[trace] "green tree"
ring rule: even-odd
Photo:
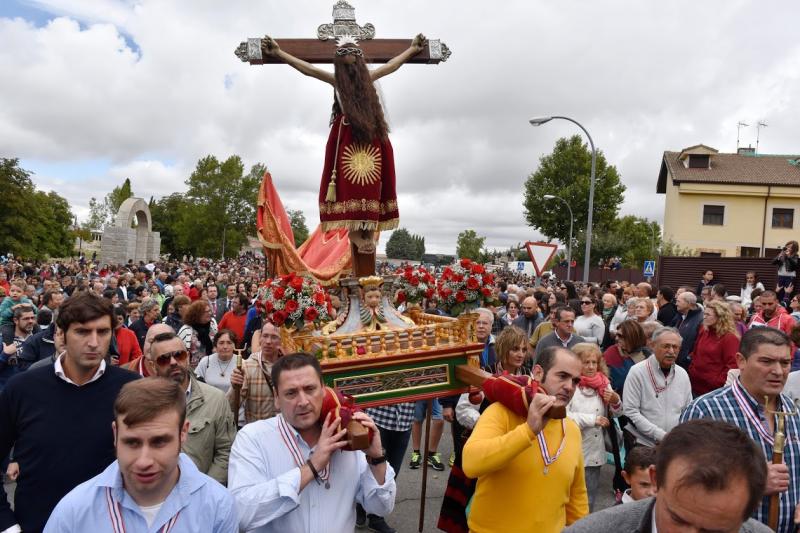
[[[575,217],[574,224],[576,232],[586,227],[587,221],[591,168],[591,151],[578,134],[568,139],[560,138],[551,153],[541,157],[538,169],[527,178],[525,185],[524,206],[527,223],[551,239],[557,239],[564,244],[568,242],[570,225],[569,212],[559,200],[544,200],[543,196],[548,194],[560,197],[569,204]],[[597,228],[610,227],[616,218],[626,190],[615,167],[608,164],[602,152],[598,151],[596,161],[596,182],[593,209],[593,226]]]
[[[425,248],[424,237],[410,233],[409,231],[403,228],[399,228],[393,232],[386,244],[386,252],[387,258],[394,259],[417,260],[421,260],[425,252]]]
[[[306,224],[305,216],[301,210],[287,210],[287,214],[289,218],[295,242],[295,247],[298,247],[304,243],[309,237],[309,230]]]
[[[114,188],[111,192],[106,195],[104,202],[108,216],[108,223],[113,224],[117,213],[122,203],[127,199],[133,196],[130,179],[126,178],[122,185]]]
[[[457,242],[456,255],[460,258],[468,258],[472,260],[479,261],[483,259],[482,249],[486,238],[478,236],[476,232],[470,229],[460,232],[457,238]]]
[[[13,253],[24,258],[41,259],[48,257],[65,257],[70,255],[73,241],[70,229],[73,221],[73,215],[66,200],[54,192],[47,193],[36,190],[28,172],[20,167],[18,159],[0,158],[0,188],[3,192],[3,203],[0,212],[0,250]]]
[[[597,229],[593,234],[591,255],[592,267],[597,266],[601,260],[606,260],[612,257],[619,257],[625,267],[635,268],[642,267],[645,260],[656,259],[661,242],[660,228],[657,223],[644,218],[630,215],[613,220],[611,224]],[[573,246],[572,255],[579,265],[583,262],[585,247],[585,233],[582,229],[578,235],[577,243]]]
[[[182,215],[176,226],[178,248],[191,250],[194,255],[215,258],[237,254],[249,235],[255,234],[255,210],[258,189],[266,167],[261,164],[254,165],[249,173],[245,174],[243,162],[239,156],[234,155],[221,162],[215,156],[207,156],[199,160],[194,171],[186,181],[188,188],[185,197],[187,204],[181,211]]]
[[[82,225],[83,228],[90,231],[95,230],[101,230],[109,223],[110,217],[108,206],[105,202],[99,201],[94,197],[91,197],[89,201],[89,217]]]
[[[696,256],[697,254],[696,250],[686,247],[681,246],[671,239],[662,242],[659,252],[660,256],[674,256],[683,257]]]
[[[179,224],[185,213],[190,207],[189,203],[181,193],[174,193],[155,201],[151,200],[149,207],[151,214],[153,231],[160,232],[161,246],[162,253],[169,254],[173,257],[181,257],[184,253],[189,255],[193,251],[181,246],[178,231]]]

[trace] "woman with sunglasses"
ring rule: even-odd
[[[596,301],[593,296],[582,296],[580,300],[580,305],[582,314],[576,318],[574,325],[575,332],[587,342],[599,345],[603,343],[605,332],[605,324],[602,318],[596,312]]]

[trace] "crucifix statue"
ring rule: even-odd
[[[333,7],[333,23],[319,26],[317,39],[274,39],[270,37],[251,39],[240,44],[235,54],[249,64],[286,63],[305,75],[330,84],[334,89],[334,102],[319,195],[319,205],[322,230],[347,229],[351,244],[354,276],[375,275],[375,244],[378,232],[397,228],[399,223],[393,152],[388,136],[389,129],[373,82],[395,71],[406,63],[436,63],[447,60],[451,52],[438,40],[430,41],[420,34],[410,41],[399,39],[374,39],[375,29],[370,23],[360,27],[355,20],[354,8],[342,0]],[[334,63],[334,72],[317,68],[314,63]],[[382,63],[378,68],[368,70],[366,63]]]

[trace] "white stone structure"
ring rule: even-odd
[[[100,260],[104,263],[127,263],[129,259],[137,262],[142,261],[146,262],[158,260],[160,255],[160,233],[152,231],[151,215],[147,203],[141,198],[130,197],[123,202],[117,214],[114,226],[107,227],[103,232],[101,244]],[[131,227],[135,217],[138,226]]]

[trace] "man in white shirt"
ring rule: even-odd
[[[364,413],[355,413],[354,418],[375,433],[370,446],[365,452],[341,450],[348,442],[342,440],[346,432],[337,430],[340,420],[329,415],[324,421],[319,419],[325,393],[319,363],[313,356],[297,353],[279,358],[273,366],[271,379],[275,386],[276,404],[280,411],[275,417],[250,423],[239,432],[232,448],[229,466],[229,488],[235,498],[240,518],[239,529],[261,533],[278,532],[309,533],[354,531],[356,518],[355,503],[360,503],[368,513],[386,517],[393,509],[396,491],[393,470],[387,463],[382,450],[380,435],[371,418]]]
[[[623,397],[623,407],[624,413],[632,423],[625,427],[640,445],[653,446],[659,443],[670,430],[678,424],[681,412],[692,400],[690,380],[686,371],[675,363],[679,354],[682,340],[680,333],[675,328],[663,327],[653,332],[652,341],[654,354],[632,367],[625,382]]]

